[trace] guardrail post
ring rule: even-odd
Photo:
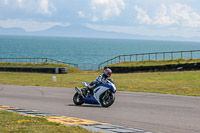
[[[163,53],[163,60],[165,60],[165,53]]]
[[[155,55],[155,59],[157,60],[157,52]]]
[[[181,60],[183,58],[182,55],[182,50],[181,53]]]
[[[136,60],[137,62],[138,55],[136,53]]]
[[[149,52],[149,62],[151,58],[150,53]]]
[[[171,52],[171,58],[173,61],[173,52]]]
[[[98,65],[98,70],[100,70],[100,65]]]

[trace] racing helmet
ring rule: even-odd
[[[110,68],[106,68],[104,71],[104,73],[107,77],[111,77],[112,71]]]

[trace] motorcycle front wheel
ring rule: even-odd
[[[111,106],[114,102],[115,101],[115,97],[114,93],[110,92],[111,91],[107,91],[103,93],[100,97],[100,102],[102,107],[107,107]]]
[[[74,95],[73,100],[74,104],[77,105],[82,105],[84,102],[82,96],[78,94],[78,93],[77,91]]]

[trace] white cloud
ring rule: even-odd
[[[200,27],[200,15],[195,12],[194,13],[194,9],[187,5],[183,5],[179,3],[175,3],[177,4],[171,5],[169,7],[170,14],[169,14],[171,18],[176,19],[176,21],[178,21],[180,25],[184,26],[185,27]]]
[[[145,11],[141,8],[137,6],[134,6],[134,9],[138,12],[137,16],[137,20],[138,20],[140,24],[146,23],[147,24],[151,24],[152,21],[146,12],[147,11]]]
[[[56,11],[56,8],[53,3],[49,0],[14,0],[16,1],[12,0],[4,0],[4,4],[9,6],[10,9],[21,9],[25,11],[39,14],[47,15],[51,15],[53,11]]]
[[[8,0],[4,0],[4,4],[8,4]]]
[[[176,4],[168,5],[162,4],[160,8],[156,10],[156,14],[149,16],[145,10],[138,6],[134,6],[134,8],[137,12],[137,19],[140,24],[154,25],[167,26],[174,26],[189,27],[193,28],[196,27],[200,27],[200,15],[194,11],[194,9],[187,5],[185,5],[178,3],[174,3]]]
[[[112,16],[119,16],[121,12],[121,10],[125,8],[125,4],[124,0],[91,0],[91,3],[90,3],[92,10],[92,12],[95,16],[102,17],[103,20],[105,20]]]
[[[93,22],[97,22],[99,20],[98,17],[94,16],[92,16],[92,20]]]
[[[82,18],[86,18],[86,16],[84,12],[80,11],[77,12],[80,17]]]
[[[157,12],[158,12],[156,16],[155,17],[153,24],[158,25],[156,24],[161,25],[165,25],[178,24],[177,20],[169,16],[171,15],[168,15],[168,10],[165,4],[162,4],[161,7]]]
[[[40,0],[39,3],[40,8],[38,10],[40,13],[45,14],[51,15],[51,13],[50,8],[54,10],[56,10],[56,9],[53,4],[48,1],[50,0]]]
[[[24,6],[22,4],[23,0],[17,0],[20,7]]]
[[[57,25],[63,26],[67,26],[71,24],[70,23],[66,23],[54,22],[42,22],[31,20],[26,20],[12,19],[8,19],[6,20],[0,20],[0,26],[5,28],[9,28],[18,27],[30,32],[31,31],[40,31],[45,30]]]

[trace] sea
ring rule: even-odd
[[[99,64],[105,61],[120,55],[125,55],[147,53],[160,52],[183,51],[196,50],[200,50],[200,42],[168,41],[143,40],[119,39],[111,39],[89,38],[62,37],[55,37],[33,36],[10,36],[0,35],[0,58],[49,58],[65,62],[78,64],[81,69],[97,69],[98,65]],[[194,54],[194,58],[200,58],[200,52]],[[189,53],[186,58],[190,57]],[[177,58],[179,58],[180,55],[177,55]]]

